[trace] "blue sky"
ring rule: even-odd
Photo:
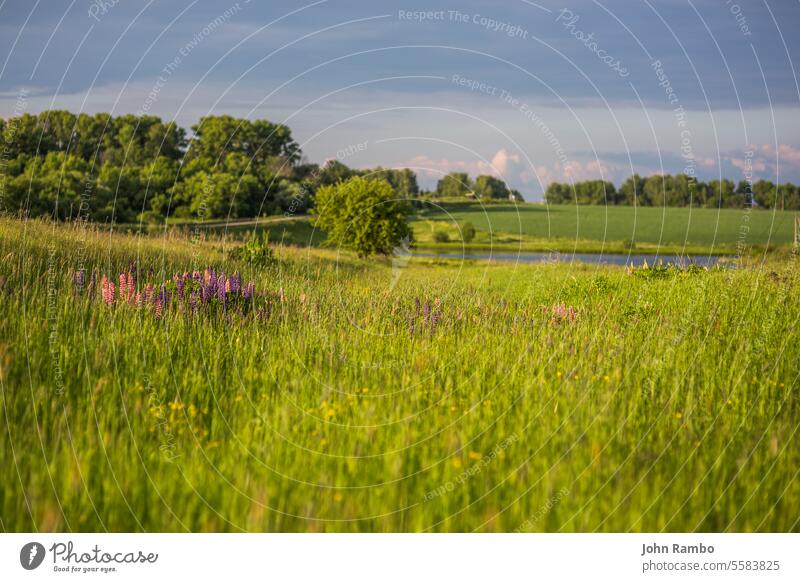
[[[538,2],[518,0],[441,3],[393,1],[351,2],[332,0],[314,2],[69,0],[0,0],[0,116],[62,107],[77,112],[152,113],[189,127],[203,115],[225,113],[288,123],[310,162],[339,157],[349,165],[414,167],[424,186],[431,187],[442,173],[453,170],[497,174],[535,201],[548,182],[602,177],[619,183],[633,171],[642,173],[694,171],[704,179],[722,176],[740,180],[751,163],[756,178],[800,182],[800,92],[796,71],[800,48],[800,3],[796,0],[677,0]]]

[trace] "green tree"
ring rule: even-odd
[[[472,185],[467,173],[461,172],[451,172],[438,181],[436,193],[438,197],[454,197],[465,196],[472,191]]]
[[[404,198],[413,198],[419,196],[419,190],[416,175],[411,169],[386,169],[379,167],[367,173],[367,176],[386,180],[392,187],[398,196]]]
[[[509,190],[504,181],[490,175],[479,175],[476,179],[474,185],[474,192],[479,198],[486,199],[507,199],[509,196]]]
[[[753,198],[758,205],[764,208],[773,208],[776,203],[776,189],[774,183],[762,179],[753,184],[752,189]]]
[[[633,206],[634,205],[645,205],[644,202],[643,188],[644,180],[637,174],[632,174],[621,186],[619,190],[618,197],[619,203]]]
[[[313,185],[316,188],[329,185],[334,185],[347,180],[354,176],[359,175],[357,171],[350,168],[337,160],[330,160],[315,174],[316,179]]]
[[[390,184],[384,180],[373,180],[357,176],[337,185],[324,186],[316,192],[316,226],[326,231],[331,242],[356,251],[361,258],[374,254],[388,255],[404,240],[411,240],[412,232],[406,220],[411,208],[405,200],[397,197]]]
[[[548,204],[569,204],[574,200],[570,186],[567,184],[555,182],[551,182],[546,189],[545,194],[545,199]]]

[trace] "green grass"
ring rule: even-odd
[[[664,208],[616,206],[589,206],[522,204],[494,204],[483,206],[476,203],[443,203],[440,208],[423,210],[416,226],[416,233],[421,241],[431,240],[430,231],[443,228],[450,230],[451,238],[459,240],[458,225],[471,221],[480,232],[474,243],[481,244],[490,243],[489,233],[494,232],[494,242],[527,242],[531,246],[553,245],[566,248],[576,244],[581,249],[587,248],[586,241],[592,241],[591,247],[599,249],[597,241],[605,242],[606,249],[624,248],[623,241],[630,241],[647,251],[659,246],[678,250],[685,245],[688,249],[724,252],[729,252],[741,245],[746,247],[789,244],[792,240],[795,212],[774,212],[767,210]]]
[[[415,262],[393,270],[390,260],[365,262],[324,249],[277,248],[278,262],[260,271],[228,261],[229,243],[141,237],[2,220],[0,224],[0,419],[0,524],[5,531],[514,531],[800,531],[799,368],[800,281],[794,256],[765,268],[641,274],[606,266],[537,265],[533,266]],[[236,269],[256,281],[261,316],[188,316],[173,310],[158,321],[150,310],[124,306],[113,308],[74,293],[69,274],[80,265],[110,273],[120,273],[133,258],[154,281],[200,264]],[[577,310],[576,321],[553,321],[552,305],[562,303]],[[435,327],[422,314],[426,300],[441,319]]]

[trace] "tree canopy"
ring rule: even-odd
[[[356,251],[362,257],[377,254],[389,255],[402,243],[412,241],[412,232],[407,222],[410,206],[404,198],[399,198],[387,180],[355,176],[336,185],[323,186],[316,192],[316,225],[326,231],[331,242]]]
[[[679,207],[684,206],[731,208],[742,208],[751,205],[767,208],[794,210],[800,209],[800,188],[790,183],[776,185],[764,179],[752,183],[741,181],[737,184],[727,178],[703,182],[684,174],[672,175],[656,175],[643,178],[636,173],[624,181],[617,191],[611,182],[596,180],[585,181],[569,184],[553,182],[548,185],[544,199],[551,204],[616,205],[661,206]]]
[[[175,124],[150,115],[113,117],[106,113],[75,115],[66,111],[46,111],[36,115],[27,114],[6,120],[0,126],[4,157],[0,172],[2,191],[2,210],[34,216],[48,215],[58,219],[75,218],[96,221],[132,222],[138,220],[162,220],[168,216],[202,219],[248,216],[278,213],[290,207],[296,212],[307,208],[313,194],[304,183],[307,168],[300,165],[301,152],[288,127],[263,120],[252,121],[225,116],[204,117],[193,127],[191,138]]]

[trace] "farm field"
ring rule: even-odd
[[[500,239],[511,237],[523,241],[527,238],[540,239],[564,239],[569,242],[582,241],[601,241],[611,246],[624,241],[633,241],[636,245],[705,247],[711,252],[734,249],[740,243],[747,246],[784,245],[792,242],[794,212],[786,211],[691,208],[667,208],[616,206],[585,206],[529,204],[502,204],[443,203],[440,208],[428,208],[421,213],[420,219],[435,222],[427,228],[418,225],[417,231],[423,233],[431,227],[449,229],[453,238],[458,240],[458,226],[469,220],[484,237],[476,237],[476,242],[487,240],[485,234],[494,231]]]
[[[4,531],[768,531],[800,531],[800,390],[798,383],[800,352],[800,276],[795,255],[757,269],[638,270],[584,265],[507,265],[386,259],[367,262],[331,249],[276,247],[276,262],[262,268],[232,259],[232,243],[181,236],[134,236],[36,221],[21,222],[0,219],[0,410],[7,428],[0,439],[0,525]],[[513,210],[499,206],[486,213],[511,232]],[[550,214],[566,237],[573,206]],[[751,234],[763,233],[770,212],[752,212]],[[738,215],[724,212],[720,227],[730,243]],[[486,229],[475,210],[454,211],[455,216]],[[589,225],[607,210],[599,207],[586,215]],[[611,238],[625,238],[622,217]],[[539,208],[523,210],[524,217],[547,215]],[[776,230],[785,241],[788,220]],[[680,227],[671,225],[669,237],[679,237]]]
[[[443,201],[434,209],[425,201],[411,222],[417,243],[424,247],[462,249],[460,226],[469,221],[476,227],[476,237],[467,247],[517,250],[604,253],[626,253],[630,252],[670,254],[730,254],[756,252],[788,246],[793,241],[795,212],[761,210],[665,208],[613,206],[584,206],[521,204],[481,204]],[[231,241],[242,240],[257,232],[268,232],[271,241],[300,246],[323,246],[327,243],[325,232],[315,229],[309,216],[293,216],[289,220],[279,216],[245,221],[222,221],[200,226],[204,230]],[[436,232],[447,232],[450,242],[438,242],[433,239]],[[197,225],[186,224],[181,227],[189,230]],[[131,224],[130,229],[134,233],[139,227]]]

